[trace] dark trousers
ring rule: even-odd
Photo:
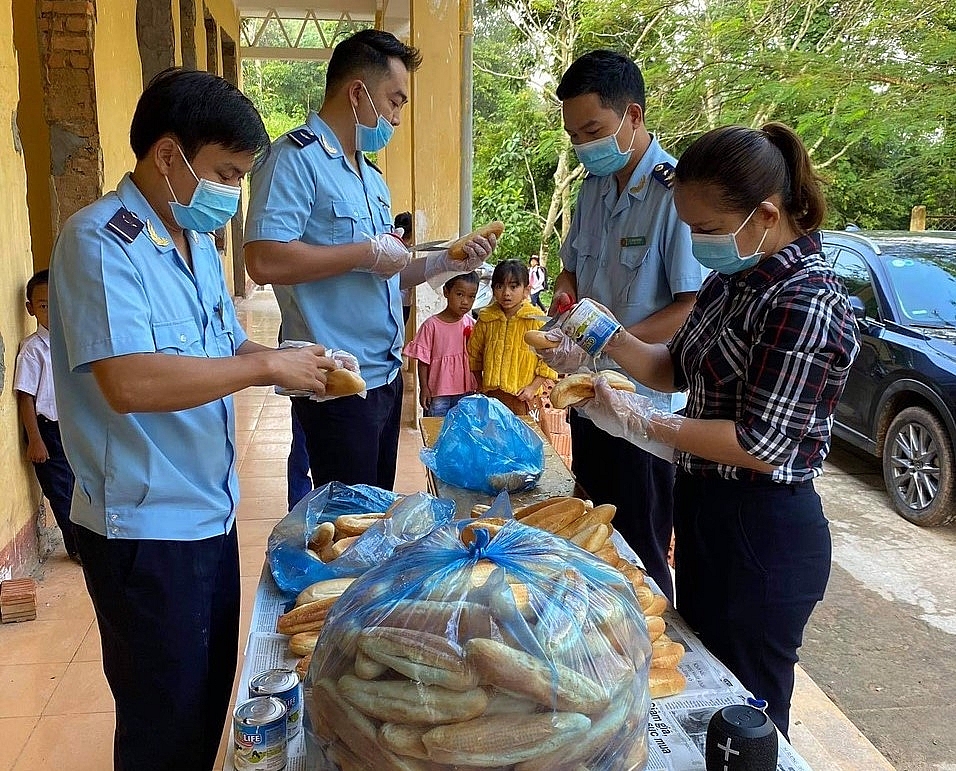
[[[311,479],[309,475],[310,469],[305,433],[296,415],[294,404],[291,408],[291,422],[292,438],[290,452],[287,461],[288,509],[290,510],[313,489]]]
[[[676,570],[678,611],[711,652],[719,658],[755,696],[769,702],[767,713],[783,735],[787,736],[797,650],[802,645],[803,631],[814,607],[823,597],[830,571],[831,539],[819,498],[811,482],[789,485],[698,478],[679,471],[675,487]]]
[[[357,395],[319,402],[300,397],[292,399],[293,407],[305,433],[313,484],[317,488],[331,481],[338,481],[349,485],[367,484],[390,490],[394,485],[400,427],[403,383],[400,372],[393,382],[368,391],[365,400]]]
[[[88,591],[92,598],[102,641],[103,667],[115,701],[114,771],[210,771],[214,765],[227,714],[237,664],[240,592],[237,535],[235,526],[229,534],[197,541],[173,541],[109,539],[78,526],[77,537]]]
[[[611,436],[597,427],[589,420],[571,410],[570,419],[572,442],[572,471],[578,484],[595,505],[609,503],[618,507],[613,524],[640,558],[648,572],[672,603],[674,598],[672,575],[667,561],[673,526],[673,492],[674,466],[620,438]]]
[[[61,531],[66,551],[70,557],[75,557],[77,553],[75,526],[70,520],[71,504],[75,481],[73,472],[68,462],[63,447],[58,422],[50,420],[42,415],[37,415],[39,432],[49,454],[47,461],[33,464],[37,478],[44,496],[48,499],[55,519]]]

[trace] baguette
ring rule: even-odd
[[[507,766],[550,752],[575,740],[590,728],[591,720],[584,715],[572,712],[537,713],[516,721],[512,715],[483,716],[474,720],[436,727],[423,734],[422,741],[431,760],[452,765],[491,766]]]
[[[309,586],[298,594],[295,603],[295,608],[321,599],[334,598],[339,598],[355,579],[353,578],[336,578],[334,579],[328,579],[317,582]]]
[[[493,221],[477,229],[453,242],[448,248],[448,255],[451,259],[461,261],[467,260],[468,256],[464,250],[464,245],[474,238],[479,236],[487,238],[493,234],[496,238],[500,237],[506,227],[502,221]]]
[[[633,694],[629,683],[612,699],[610,707],[598,718],[592,718],[592,723],[586,734],[578,738],[571,747],[562,747],[552,752],[541,754],[517,764],[514,771],[551,771],[556,768],[573,768],[574,764],[587,762],[592,756],[603,752],[609,745],[614,736],[621,728],[633,705]]]
[[[577,712],[587,714],[604,709],[608,700],[608,694],[598,684],[568,667],[554,662],[554,670],[543,660],[495,640],[478,638],[467,641],[465,647],[467,660],[476,669],[481,683],[493,686],[514,696],[535,700],[541,705],[562,711]]]
[[[299,677],[300,681],[304,681],[307,675],[312,661],[313,653],[310,653],[299,660],[295,667],[295,670]]]
[[[663,634],[652,643],[652,661],[651,666],[655,668],[669,669],[673,669],[677,667],[685,654],[685,649],[683,645],[670,639],[666,634]]]
[[[522,524],[541,529],[554,533],[567,526],[585,514],[584,502],[576,498],[570,498],[565,500],[557,502],[526,515],[520,520]]]
[[[548,338],[546,334],[538,330],[529,330],[523,336],[524,342],[536,350],[549,350],[558,347],[561,341],[554,341]]]
[[[372,680],[376,679],[382,675],[388,670],[387,666],[371,658],[360,650],[358,650],[355,655],[354,666],[355,673],[359,678],[367,680]]]
[[[425,765],[412,758],[398,756],[379,745],[377,728],[374,723],[345,699],[332,681],[326,678],[318,682],[313,690],[313,698],[314,712],[318,718],[319,725],[325,724],[325,732],[317,730],[319,734],[324,736],[329,730],[338,737],[350,753],[358,757],[361,762],[358,768],[367,769],[384,767],[398,771],[424,771]]]
[[[292,654],[298,656],[306,656],[313,653],[317,643],[319,631],[309,631],[295,634],[290,637],[289,642],[289,649]]]
[[[649,692],[652,699],[662,698],[676,694],[683,690],[686,686],[686,678],[676,669],[665,669],[652,666],[649,671]]]
[[[397,754],[425,760],[429,759],[428,753],[422,740],[422,735],[429,729],[425,727],[412,726],[392,723],[384,723],[379,727],[378,740],[381,746]]]
[[[308,542],[308,547],[318,555],[327,547],[332,543],[335,533],[335,525],[331,522],[321,522],[313,533]]]
[[[454,691],[438,686],[421,684],[407,680],[375,681],[366,681],[347,673],[338,680],[338,689],[344,699],[365,715],[382,721],[412,725],[432,725],[469,720],[482,714],[488,702],[488,696],[485,690],[477,688],[466,691]]]
[[[279,634],[293,635],[300,632],[316,631],[321,629],[329,610],[339,597],[327,597],[296,607],[279,617],[276,629]]]
[[[663,618],[659,616],[645,616],[649,639],[652,643],[665,633],[666,624]]]
[[[459,648],[441,636],[424,632],[384,627],[363,629],[358,642],[358,649],[368,657],[418,683],[441,686],[454,691],[470,691],[478,685],[477,674],[467,666]]]
[[[519,520],[523,520],[527,516],[541,509],[551,505],[576,499],[564,496],[558,496],[545,499],[529,505],[520,508],[514,511],[514,517]]]
[[[587,551],[594,553],[598,551],[605,543],[609,536],[609,529],[606,524],[597,523],[572,536],[570,540],[574,543]]]
[[[370,527],[382,519],[386,518],[390,515],[383,513],[367,513],[363,514],[346,514],[338,516],[335,520],[334,527],[337,537],[344,537],[357,536],[362,534]]]
[[[395,627],[430,632],[434,630],[443,630],[450,638],[458,640],[474,637],[488,637],[495,629],[489,609],[477,603],[423,600],[400,600],[391,607],[387,615],[377,621],[379,626]]]
[[[578,405],[594,397],[594,378],[598,376],[604,376],[612,389],[630,392],[636,392],[636,386],[625,376],[613,370],[603,370],[597,373],[577,373],[569,375],[556,383],[549,395],[552,406],[559,409]]]
[[[366,383],[362,377],[356,373],[344,368],[335,369],[327,371],[327,378],[325,386],[325,395],[328,397],[340,397],[358,394],[366,390]]]

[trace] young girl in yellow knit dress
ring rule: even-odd
[[[480,391],[501,401],[517,415],[527,415],[541,389],[556,378],[557,373],[540,360],[523,339],[525,332],[538,329],[543,325],[540,312],[529,301],[529,273],[527,267],[519,260],[509,259],[501,262],[495,267],[492,277],[493,303],[480,311],[477,322],[468,343],[470,367],[478,382]]]

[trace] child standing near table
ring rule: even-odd
[[[470,314],[478,290],[479,280],[477,273],[473,272],[452,277],[442,289],[447,305],[441,312],[430,317],[422,324],[413,340],[406,345],[404,353],[411,358],[417,359],[420,390],[420,402],[426,417],[443,417],[462,397],[476,392],[477,384],[469,366],[467,342],[475,323]]]
[[[479,383],[482,392],[501,401],[517,415],[527,415],[541,389],[556,378],[557,373],[540,360],[523,339],[525,332],[539,329],[543,324],[541,312],[529,303],[529,269],[519,260],[509,259],[501,262],[495,267],[492,277],[493,303],[480,311],[477,323],[468,344],[468,351],[471,369]]]
[[[26,309],[37,321],[37,331],[23,340],[16,359],[14,385],[20,419],[28,441],[26,453],[33,466],[42,491],[50,503],[56,521],[61,531],[67,553],[72,560],[79,562],[73,524],[70,520],[74,475],[64,452],[60,434],[54,391],[49,332],[48,290],[49,272],[43,269],[28,281],[26,289]]]

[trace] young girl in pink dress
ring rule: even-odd
[[[474,303],[479,283],[478,274],[473,272],[453,277],[443,286],[443,294],[447,302],[443,310],[425,320],[413,340],[406,345],[404,354],[417,360],[421,405],[426,417],[442,417],[463,397],[477,391],[477,383],[469,368],[467,342],[475,322],[469,313]]]

